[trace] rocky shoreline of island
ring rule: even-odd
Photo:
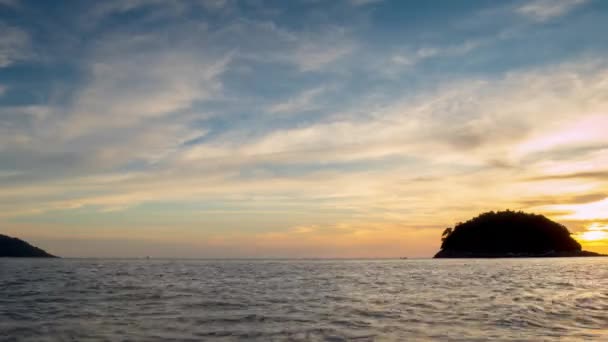
[[[558,252],[554,251],[550,251],[542,253],[476,253],[464,251],[440,250],[433,258],[550,258],[573,257],[606,257],[607,255],[589,251],[564,251]]]

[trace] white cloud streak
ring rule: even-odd
[[[274,104],[268,108],[268,112],[273,114],[282,113],[292,114],[313,109],[317,107],[314,101],[318,96],[324,93],[328,88],[324,86],[320,86],[322,87],[318,87],[306,90],[295,96],[290,98],[285,101]]]
[[[531,0],[516,9],[519,14],[526,16],[536,21],[542,22],[550,20],[564,15],[577,7],[582,5],[588,1],[586,0]]]

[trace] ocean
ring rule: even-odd
[[[0,341],[203,341],[207,340],[310,341],[486,341],[593,340],[608,341],[608,258],[557,258],[553,259],[355,260],[155,260],[79,259],[0,259]]]

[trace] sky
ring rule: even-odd
[[[431,257],[439,248],[442,230],[486,211],[510,209],[541,213],[567,226],[585,249],[608,253],[608,38],[608,1],[594,0],[466,1],[296,0],[292,1],[174,0],[39,1],[0,0],[0,233],[20,237],[55,254],[68,257],[381,257]]]

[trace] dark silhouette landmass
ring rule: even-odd
[[[443,231],[441,250],[433,257],[438,258],[493,258],[516,257],[568,257],[605,256],[598,253],[582,250],[581,245],[573,238],[566,227],[541,215],[518,212],[507,210],[508,211],[490,212],[484,213],[466,222],[457,224],[454,228],[447,228]]]
[[[48,258],[56,258],[56,257],[39,248],[35,247],[24,241],[19,239],[0,234],[0,257],[25,257]]]

